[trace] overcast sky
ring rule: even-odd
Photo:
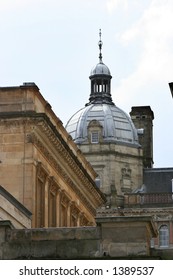
[[[90,82],[89,77],[92,67],[98,63],[98,54],[99,29],[102,28],[103,54],[103,61],[110,69],[112,76],[112,95],[114,103],[126,112],[130,112],[132,106],[151,106],[155,116],[154,123],[154,167],[173,167],[173,100],[169,88],[168,83],[173,81],[173,0],[167,0],[45,0],[0,0],[0,86],[18,86],[26,82],[35,82],[46,100],[52,105],[52,109],[65,125],[71,116],[88,102],[90,91]]]

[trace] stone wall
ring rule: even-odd
[[[100,189],[103,193],[107,195],[107,204],[112,207],[119,206],[119,204],[117,201],[117,197],[121,197],[125,193],[134,191],[136,189],[141,187],[143,183],[143,174],[142,151],[140,148],[123,145],[119,145],[114,143],[102,143],[98,144],[83,144],[79,146],[81,150],[93,167],[97,173],[100,180]],[[116,197],[114,200],[114,196]]]
[[[62,259],[95,258],[100,250],[100,240],[101,232],[99,227],[73,228],[62,228],[32,229],[22,230],[12,229],[11,224],[6,224],[5,227],[0,226],[0,240],[1,238],[0,253],[1,259]],[[2,228],[5,231],[4,236]]]
[[[136,257],[141,258],[150,256],[149,240],[155,236],[155,230],[150,217],[143,217],[139,219],[138,217],[117,217],[109,217],[105,218],[98,218],[96,227],[51,228],[14,229],[10,221],[0,221],[0,259],[92,259],[115,258],[131,258]]]

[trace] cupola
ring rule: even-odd
[[[91,81],[91,91],[89,101],[90,102],[85,105],[96,104],[115,104],[112,102],[111,93],[111,79],[112,77],[109,68],[103,63],[102,56],[102,49],[103,43],[101,39],[101,29],[99,33],[100,39],[98,44],[99,48],[99,63],[95,65],[92,69],[89,77]]]

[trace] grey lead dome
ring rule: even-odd
[[[88,127],[89,123],[93,120],[98,120],[102,128],[103,138],[103,142],[108,142],[113,143],[130,145],[139,146],[138,142],[138,138],[137,131],[133,123],[128,115],[122,110],[115,105],[101,104],[92,104],[80,110],[75,114],[71,117],[66,126],[66,129],[76,143],[77,144],[81,144],[88,141]]]
[[[99,63],[95,66],[93,67],[90,73],[90,76],[97,75],[108,75],[112,76],[111,75],[109,68],[102,62]]]

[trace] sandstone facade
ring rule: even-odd
[[[88,160],[92,165],[97,173],[100,181],[100,190],[108,196],[108,202],[111,195],[110,202],[111,207],[115,206],[120,206],[119,203],[121,204],[120,199],[124,197],[124,193],[129,193],[142,186],[143,180],[143,171],[142,154],[142,150],[139,148],[128,146],[123,145],[119,145],[115,143],[100,143],[96,144],[89,143],[79,145],[81,150]]]
[[[0,150],[0,184],[32,213],[32,227],[72,226],[94,225],[96,209],[104,202],[104,195],[96,188],[95,181],[96,173],[69,136],[58,117],[55,115],[47,101],[44,99],[36,85],[32,83],[17,87],[0,88],[0,141],[1,145]]]

